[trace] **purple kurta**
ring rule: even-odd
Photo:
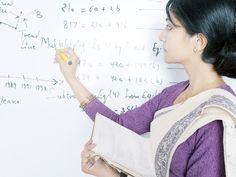
[[[183,143],[179,145],[174,154],[171,162],[170,169],[170,177],[224,177],[225,175],[224,161],[223,142],[223,126],[221,121],[213,121],[199,129]],[[181,92],[187,87],[189,83],[188,80],[169,87],[165,89],[159,94],[142,105],[137,108],[120,115],[116,113],[107,107],[97,99],[88,104],[85,111],[93,121],[97,112],[126,127],[130,129],[139,134],[145,133],[150,131],[150,124],[154,117],[155,112],[163,108],[167,107],[172,106],[174,101]],[[233,90],[228,86],[228,85],[224,84],[219,87],[228,91],[234,94]]]

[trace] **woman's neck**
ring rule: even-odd
[[[224,82],[221,76],[216,73],[212,65],[202,63],[195,66],[192,66],[192,68],[185,68],[187,72],[189,79],[189,84],[186,90],[190,95],[195,95],[201,92],[209,89],[218,87],[223,84],[224,84]]]

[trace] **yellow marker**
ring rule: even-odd
[[[69,65],[72,65],[72,61],[68,59],[70,58],[62,52],[58,50],[55,48],[55,49],[58,53],[61,59]]]

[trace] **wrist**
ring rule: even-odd
[[[96,99],[96,96],[92,94],[90,94],[90,95],[84,98],[83,101],[80,102],[80,108],[84,109],[89,103],[95,99]]]
[[[80,80],[74,75],[70,76],[65,76],[65,79],[69,85],[74,84],[72,83],[77,82]]]

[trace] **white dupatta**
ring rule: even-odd
[[[177,147],[193,134],[196,130],[205,125],[215,120],[222,120],[224,129],[224,156],[226,177],[231,177],[235,176],[236,172],[236,101],[236,97],[227,91],[218,88],[216,89],[212,89],[201,93],[189,99],[183,103],[160,111],[155,114],[155,118],[151,124],[151,131],[150,135],[152,147],[152,154],[153,160],[155,167],[156,177],[169,177],[169,170],[172,157]]]

